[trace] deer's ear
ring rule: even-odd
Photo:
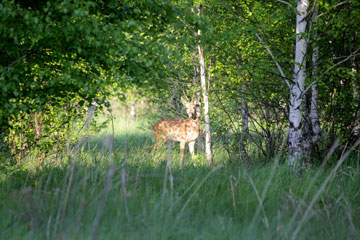
[[[182,95],[181,97],[181,101],[185,106],[187,103],[187,102],[183,97]]]

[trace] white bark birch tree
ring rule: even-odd
[[[289,122],[288,139],[288,165],[297,171],[303,157],[302,125],[303,109],[304,85],[306,76],[306,63],[305,58],[307,51],[307,38],[306,40],[307,17],[309,5],[309,0],[297,0],[296,15],[296,33],[295,56],[294,72],[292,81],[288,81],[286,76],[280,65],[276,60],[274,55],[258,33],[254,33],[256,37],[266,50],[273,60],[281,76],[290,90]],[[245,24],[249,25],[245,20],[238,16],[229,8],[227,8],[233,15]],[[283,1],[278,1],[291,7],[292,5]]]
[[[204,52],[202,47],[200,43],[199,42],[198,49],[199,54],[200,70],[200,75],[202,92],[203,96],[204,108],[205,130],[205,151],[207,160],[209,164],[213,163],[212,159],[211,144],[210,120],[209,111],[209,107],[208,90],[206,82],[206,76],[205,63]],[[202,5],[198,5],[197,7],[198,11],[198,16],[200,16],[201,6]],[[201,32],[199,29],[197,34],[199,38]]]
[[[303,100],[304,84],[306,76],[306,63],[305,58],[307,50],[307,40],[305,36],[306,34],[307,19],[306,18],[309,5],[309,0],[297,0],[296,31],[295,58],[294,72],[293,79],[290,84],[290,95],[289,118],[289,142],[288,165],[292,167],[296,171],[297,171],[302,159],[303,154],[302,149],[302,121],[303,111],[302,106]]]

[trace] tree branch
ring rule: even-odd
[[[290,7],[296,11],[296,8],[291,4],[285,1],[281,0],[277,0],[277,1],[286,5]]]
[[[318,79],[323,77],[326,73],[330,71],[337,66],[345,62],[351,58],[352,57],[358,54],[356,54],[360,49],[360,48],[359,48],[344,59],[337,63],[332,66],[326,70],[323,74],[316,78],[318,78]],[[301,94],[301,97],[305,95],[308,90],[316,83],[319,81],[317,80],[313,81]]]
[[[27,51],[25,54],[20,57],[9,64],[6,68],[9,68],[13,66],[19,62],[23,59],[27,57],[28,55],[32,53],[31,51]]]
[[[337,7],[347,3],[348,2],[342,1],[344,2],[341,2],[330,8],[329,10],[332,9],[337,8]],[[325,14],[323,13],[322,13],[318,15],[317,18],[321,17],[321,16]]]
[[[323,77],[326,73],[330,71],[337,66],[345,62],[351,58],[352,57],[358,54],[356,53],[359,52],[360,48],[357,49],[357,50],[352,53],[347,57],[343,60],[335,64],[324,72],[319,78]]]
[[[316,83],[317,83],[317,80],[314,81],[301,93],[300,98],[302,98],[311,87]]]

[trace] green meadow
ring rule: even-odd
[[[0,180],[0,239],[255,239],[360,239],[360,166],[351,166],[313,167],[302,171],[297,175],[292,174],[282,160],[281,154],[266,165],[255,162],[251,164],[228,164],[226,155],[219,146],[214,153],[215,166],[209,166],[202,151],[198,153],[192,161],[187,150],[185,157],[186,161],[183,174],[179,162],[179,145],[174,143],[169,154],[165,145],[157,150],[150,148],[154,141],[149,124],[145,119],[127,120],[119,118],[114,120],[114,132],[111,126],[97,135],[82,139],[72,146],[60,156],[50,156],[46,158],[43,167],[36,167],[36,158],[27,157],[23,164],[11,165],[2,162]],[[115,139],[113,147],[108,140]]]

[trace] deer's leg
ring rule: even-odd
[[[184,156],[185,144],[187,143],[183,142],[180,142],[180,152],[181,156],[180,160],[182,167],[182,172],[184,169],[184,162],[183,160]]]
[[[188,143],[189,147],[189,151],[191,155],[192,159],[194,159],[194,151],[195,141],[191,142]]]
[[[170,155],[171,151],[172,143],[171,141],[166,141],[167,143],[167,166],[170,166],[170,161],[169,163],[170,159]]]

